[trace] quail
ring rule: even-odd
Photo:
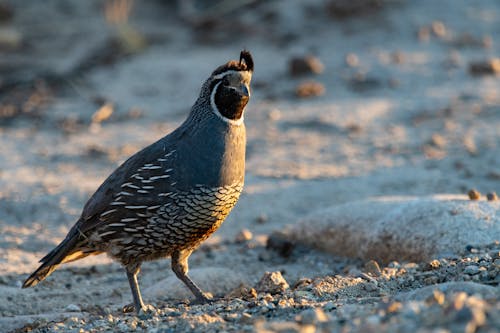
[[[133,296],[133,305],[137,313],[148,310],[142,299],[137,278],[142,262],[170,257],[172,271],[191,291],[199,301],[205,302],[210,299],[188,276],[188,257],[200,244],[216,231],[237,202],[244,184],[245,155],[246,138],[244,121],[244,111],[250,97],[250,85],[254,64],[250,52],[242,50],[239,61],[233,60],[218,67],[203,84],[199,95],[186,120],[174,131],[130,157],[109,176],[86,203],[78,220],[61,243],[39,261],[43,264],[23,283],[23,288],[35,286],[49,275],[61,264],[77,260],[90,255],[105,253],[124,266]]]

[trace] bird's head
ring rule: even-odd
[[[239,61],[232,60],[221,66],[216,69],[205,83],[206,93],[209,94],[209,100],[212,111],[220,118],[226,122],[234,124],[241,124],[243,121],[243,113],[250,97],[250,86],[254,65],[250,52],[245,50],[241,51]]]

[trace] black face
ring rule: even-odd
[[[228,119],[233,120],[237,120],[241,118],[245,107],[249,100],[250,94],[246,85],[242,83],[237,86],[231,85],[227,76],[221,80],[221,81],[217,88],[214,98],[214,101],[217,108],[221,115]]]

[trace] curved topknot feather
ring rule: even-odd
[[[253,57],[252,59],[251,53],[247,50],[242,50],[240,54],[240,66],[241,66],[245,65],[247,71],[252,71],[253,73],[254,66]]]
[[[253,59],[250,52],[246,50],[242,50],[240,53],[240,61],[232,60],[223,65],[219,66],[211,75],[217,75],[231,70],[236,71],[249,71],[253,72],[254,64]]]

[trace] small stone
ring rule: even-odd
[[[359,65],[359,59],[357,55],[353,53],[350,53],[346,55],[345,61],[347,65],[351,67],[355,67]]]
[[[338,307],[331,301],[327,302],[324,306],[324,310],[327,311],[331,311],[336,309]]]
[[[453,300],[452,303],[454,310],[458,310],[457,311],[462,309],[468,296],[467,297],[467,293],[463,292],[460,292],[455,295]]]
[[[101,123],[106,120],[112,115],[114,111],[114,107],[112,103],[108,102],[107,102],[97,110],[92,116],[92,123]]]
[[[297,76],[311,74],[319,74],[323,72],[324,66],[320,60],[316,56],[308,55],[303,57],[296,57],[291,59],[289,65],[289,71],[292,76]]]
[[[497,201],[498,199],[498,197],[496,193],[494,192],[490,192],[492,193],[488,193],[486,196],[488,201]]]
[[[361,72],[360,72],[353,74],[351,77],[347,78],[348,83],[352,90],[359,92],[362,92],[370,90],[375,89],[381,86],[382,83],[378,78],[374,77],[370,77],[366,75],[368,74]]]
[[[256,290],[260,292],[265,292],[273,294],[281,293],[286,290],[289,289],[289,285],[282,275],[278,270],[274,272],[265,272],[263,276],[256,286]]]
[[[398,312],[403,308],[403,304],[400,302],[395,301],[395,302],[390,303],[387,308],[387,313],[393,313]]]
[[[427,270],[433,270],[438,269],[441,265],[440,261],[436,259],[435,259],[430,262],[429,262],[427,266],[426,265]]]
[[[417,35],[418,35],[418,39],[423,42],[425,42],[429,40],[430,38],[430,31],[429,27],[425,26],[424,26],[420,28]]]
[[[371,292],[378,290],[378,288],[376,284],[371,282],[369,282],[364,284],[363,283],[363,287],[366,291]]]
[[[14,11],[11,6],[7,3],[0,3],[0,22],[2,22],[2,23],[10,21],[14,16]]]
[[[470,191],[469,189],[468,195],[470,200],[479,200],[481,196],[480,192],[475,189],[471,189]]]
[[[225,296],[229,299],[240,298],[244,300],[253,300],[257,298],[257,293],[255,289],[246,285],[242,283],[236,288],[229,293]]]
[[[263,224],[267,222],[268,220],[268,216],[265,214],[261,214],[256,218],[255,222],[259,224]],[[270,112],[270,117],[272,117],[272,120],[278,120],[279,118],[280,111],[278,110],[274,110]]]
[[[438,148],[443,148],[445,147],[447,143],[445,138],[441,135],[437,133],[436,133],[432,135],[430,140],[430,144]]]
[[[134,318],[128,322],[128,326],[130,330],[134,330],[133,331],[137,329],[137,325],[138,323],[136,318]]]
[[[389,268],[400,268],[400,266],[401,266],[399,262],[395,261],[391,261],[388,265]]]
[[[244,312],[243,314],[242,312],[240,319],[239,319],[241,323],[246,324],[252,324],[254,321],[254,319],[251,314]]]
[[[238,243],[243,243],[248,241],[252,239],[253,237],[253,235],[251,231],[247,229],[242,229],[236,236],[235,241]]]
[[[478,249],[474,247],[474,245],[467,244],[465,248],[467,249],[465,250],[473,254],[477,254],[479,251]]]
[[[433,23],[432,21],[431,27],[433,34],[437,37],[438,37],[442,38],[446,36],[447,32],[446,27],[443,22],[439,21],[434,21]]]
[[[379,265],[376,260],[371,260],[366,263],[365,262],[364,268],[367,273],[369,273],[374,276],[380,276],[381,272],[381,270]]]
[[[391,60],[394,62],[392,63],[401,64],[405,62],[405,56],[403,52],[399,51],[396,51],[391,54]]]
[[[14,50],[19,48],[22,44],[23,40],[23,36],[21,32],[15,29],[0,26],[0,48]]]
[[[75,304],[70,304],[66,306],[65,310],[69,312],[81,312],[81,308],[77,305]]]
[[[500,58],[494,58],[484,61],[474,62],[469,64],[469,70],[470,74],[478,76],[479,75],[491,75],[500,74]]]
[[[296,297],[298,299],[306,299],[311,300],[315,298],[314,294],[308,291],[302,290],[298,290],[294,292],[294,297]]]
[[[324,94],[326,89],[325,89],[324,85],[318,82],[314,81],[307,81],[300,84],[296,87],[295,93],[297,97],[304,98],[316,97],[320,96]]]
[[[478,274],[480,271],[479,267],[475,265],[469,265],[465,267],[463,271],[464,274],[473,275]]]
[[[266,249],[275,251],[281,256],[286,258],[291,256],[292,253],[295,246],[293,242],[292,242],[287,235],[281,232],[274,232],[268,237],[266,245]]]
[[[324,311],[320,308],[315,308],[313,309],[309,309],[305,310],[299,314],[296,318],[297,322],[298,322],[303,325],[308,325],[315,324],[328,321],[328,315],[324,313]]]
[[[433,291],[433,298],[436,303],[440,305],[443,305],[445,300],[445,294],[439,290],[438,291],[437,289]]]
[[[239,318],[239,315],[236,313],[229,313],[225,315],[225,320],[228,321],[234,322],[235,321]]]

